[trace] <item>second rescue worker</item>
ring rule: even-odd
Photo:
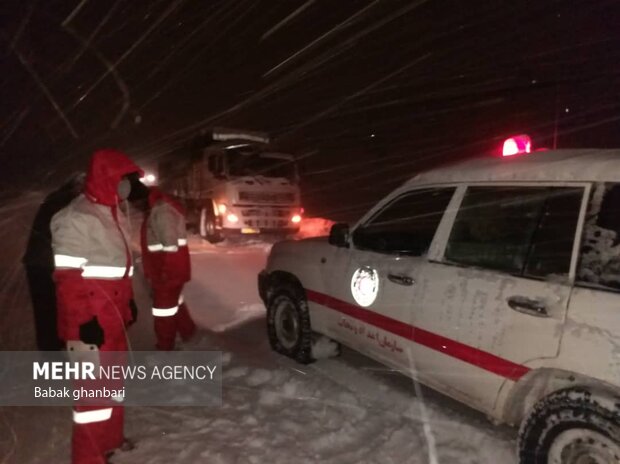
[[[183,207],[156,187],[151,187],[148,198],[148,209],[142,227],[142,250],[144,274],[151,284],[153,291],[153,306],[152,310],[158,350],[173,350],[177,332],[184,341],[190,339],[195,331],[195,325],[182,298],[183,285],[191,279],[191,269],[185,222],[185,215]]]

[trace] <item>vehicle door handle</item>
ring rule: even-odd
[[[522,313],[537,317],[549,317],[545,303],[539,300],[533,299],[528,298],[523,296],[512,296],[507,298],[507,302],[510,307],[515,310]]]
[[[388,274],[388,280],[396,284],[407,286],[411,286],[415,283],[414,279],[408,276],[404,275]]]

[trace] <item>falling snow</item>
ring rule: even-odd
[[[498,154],[506,136],[528,133],[535,149],[619,147],[618,61],[620,8],[616,2],[509,2],[493,0],[473,4],[448,0],[351,0],[346,2],[245,0],[98,1],[80,0],[2,2],[0,101],[0,242],[4,247],[0,264],[0,349],[34,349],[35,333],[26,280],[21,262],[34,215],[43,198],[75,173],[83,171],[92,150],[106,145],[121,148],[142,165],[152,167],[207,126],[222,125],[270,132],[279,151],[294,153],[300,165],[303,206],[307,217],[298,237],[326,236],[335,221],[355,221],[392,188],[428,167],[475,156]],[[270,352],[264,335],[265,309],[257,295],[256,276],[273,244],[260,241],[212,246],[194,237],[190,244],[196,273],[185,293],[203,336],[187,349],[222,349],[226,361],[225,400],[222,410],[141,408],[128,411],[127,430],[139,441],[136,450],[114,458],[113,463],[252,463],[257,462],[514,463],[514,431],[491,426],[483,417],[349,352],[333,360],[334,347],[327,339],[318,340],[314,354],[321,362],[302,368]],[[67,409],[36,410],[14,409],[0,410],[0,464],[67,463],[70,418]],[[586,233],[593,246],[579,273],[589,283],[617,284],[620,264],[616,232],[595,225],[592,218]],[[143,316],[130,333],[134,350],[153,347],[151,320]],[[134,290],[144,312],[148,306],[149,291],[138,273]],[[467,291],[454,283],[450,298]],[[577,334],[583,331],[579,321],[571,321]],[[134,245],[139,237],[133,218]]]
[[[111,461],[115,464],[133,463],[154,464],[171,462],[193,464],[204,459],[222,464],[263,462],[346,463],[373,462],[428,464],[428,436],[433,436],[436,462],[489,463],[514,463],[515,431],[508,428],[497,428],[480,415],[440,395],[412,384],[411,380],[348,350],[337,359],[337,344],[324,337],[317,340],[313,353],[321,361],[309,366],[301,366],[270,351],[265,332],[264,310],[256,289],[255,275],[264,265],[270,245],[256,242],[242,246],[212,246],[192,237],[190,242],[195,278],[186,288],[185,298],[201,330],[198,338],[181,346],[186,350],[222,350],[224,365],[224,402],[221,408],[128,408],[126,416],[126,433],[138,443],[134,451],[119,454]],[[39,408],[37,414],[42,419],[33,423],[26,408],[0,408],[0,454],[6,464],[60,463],[68,460],[70,421],[67,408]],[[137,276],[137,295],[140,312],[138,324],[129,331],[133,350],[151,349],[153,343],[148,296]],[[20,446],[36,437],[37,447]]]

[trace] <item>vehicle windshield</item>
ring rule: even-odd
[[[271,177],[286,178],[290,180],[295,180],[296,176],[296,166],[295,161],[272,156],[266,153],[255,152],[253,153],[242,152],[237,150],[227,150],[226,155],[228,175],[232,177],[249,176],[255,176],[259,175],[267,177]]]

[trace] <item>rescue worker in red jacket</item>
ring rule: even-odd
[[[127,351],[125,328],[136,318],[129,306],[132,295],[131,277],[133,269],[127,234],[124,230],[123,215],[119,210],[119,203],[129,195],[131,187],[128,175],[143,172],[123,153],[109,149],[95,152],[91,158],[83,193],[53,217],[51,227],[55,266],[54,278],[57,291],[59,337],[65,342],[69,350]],[[123,407],[75,406],[73,413],[72,464],[102,464],[107,462],[107,456],[116,449],[130,447],[123,434]]]
[[[186,341],[195,333],[195,325],[183,300],[182,293],[184,284],[191,279],[191,269],[185,222],[185,212],[181,205],[156,187],[151,187],[148,199],[148,208],[142,228],[142,250],[144,273],[153,288],[153,306],[152,310],[158,350],[173,350],[177,333]]]

